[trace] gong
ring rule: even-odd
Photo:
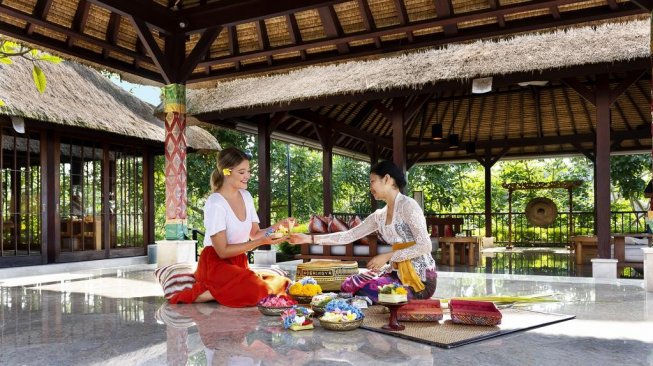
[[[527,205],[525,211],[526,218],[529,223],[537,227],[546,227],[552,224],[556,219],[558,212],[556,205],[551,199],[543,197],[538,197],[531,200]]]

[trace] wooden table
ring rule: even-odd
[[[584,265],[583,254],[583,248],[588,247],[597,248],[598,240],[596,236],[575,236],[571,238],[571,242],[575,255],[575,265]]]
[[[461,263],[465,264],[465,246],[468,245],[466,265],[475,266],[475,247],[478,243],[479,237],[471,237],[439,237],[438,242],[441,249],[441,253],[444,253],[444,248],[447,244],[449,251],[448,261],[449,266],[455,266],[455,246],[461,246]],[[443,255],[441,255],[441,264],[447,264]]]
[[[650,248],[653,240],[653,234],[625,233],[620,233],[618,234],[613,234],[614,242],[614,253],[613,258],[618,260],[617,266],[621,269],[624,267],[643,268],[643,263],[637,262],[625,262],[625,237],[643,238],[647,238],[649,242],[649,246]]]

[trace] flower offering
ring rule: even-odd
[[[358,308],[351,305],[345,300],[341,299],[334,299],[329,302],[326,306],[325,310],[325,314],[319,319],[328,322],[347,322],[359,320],[364,318],[364,314]]]
[[[312,277],[303,277],[300,282],[296,282],[290,286],[289,291],[290,295],[299,296],[314,296],[322,293],[322,289]]]
[[[379,296],[378,298],[379,302],[392,303],[399,303],[408,301],[407,296],[407,291],[404,287],[397,284],[387,284],[379,288]]]
[[[283,323],[284,328],[293,330],[297,331],[300,330],[313,329],[312,315],[313,311],[304,307],[295,305],[281,314],[281,318]]]
[[[275,295],[269,295],[259,302],[260,306],[276,308],[283,307],[290,307],[298,303],[293,299],[288,296],[284,295],[277,296]]]

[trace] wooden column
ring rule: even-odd
[[[393,162],[405,173],[407,168],[406,147],[406,134],[404,120],[405,101],[404,98],[395,98],[392,104],[391,119],[393,135]]]
[[[258,213],[261,227],[265,228],[270,226],[271,198],[270,179],[271,181],[270,166],[270,135],[271,135],[269,122],[267,118],[263,118],[259,120],[258,129],[258,189],[259,211]]]
[[[368,148],[368,152],[370,156],[370,169],[374,167],[378,162],[378,146],[375,141],[371,141],[373,142],[368,142],[367,146]],[[378,203],[370,191],[370,195],[371,211],[373,212],[378,209]]]
[[[597,75],[596,98],[596,177],[595,175],[597,189],[595,206],[598,243],[599,258],[610,258],[610,181],[610,125],[611,121],[610,110],[610,89],[607,75]]]
[[[168,84],[164,88],[165,138],[165,162],[166,184],[166,212],[165,237],[169,240],[185,240],[187,231],[187,177],[186,162],[187,148],[185,131],[186,127],[186,86],[182,84]]]
[[[332,186],[332,170],[333,166],[332,155],[332,147],[333,143],[331,138],[327,138],[326,141],[327,141],[323,146],[322,163],[323,161],[323,207],[324,215],[328,215],[333,213]],[[330,133],[327,134],[330,136]]]
[[[485,237],[492,237],[492,211],[491,184],[491,171],[492,165],[488,164],[484,164],[484,177],[485,175],[484,184],[484,197],[485,201],[484,203],[485,225]]]
[[[154,186],[154,155],[149,148],[145,150],[143,161],[143,184],[144,194],[143,201],[145,210],[144,215],[144,239],[146,244],[153,244],[155,237],[154,231],[155,223]],[[101,221],[103,226],[107,221],[106,219]]]

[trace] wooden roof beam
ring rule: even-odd
[[[434,0],[435,7],[438,19],[449,18],[454,14],[452,4],[450,0]],[[449,36],[458,33],[457,22],[454,23],[449,23],[443,24],[443,28],[445,35]],[[491,14],[487,17],[492,16]],[[503,14],[500,15],[503,16]]]
[[[306,10],[330,6],[338,3],[345,2],[345,0],[304,0],[300,1],[288,0],[278,0],[274,1],[262,0],[252,0],[248,1],[236,1],[225,4],[225,1],[217,1],[202,7],[195,7],[179,11],[180,17],[188,22],[185,32],[190,33],[200,31],[208,27],[219,25],[232,25],[280,16],[286,16],[290,14]]]
[[[86,0],[80,0],[77,7],[75,15],[72,22],[71,29],[75,32],[81,34],[86,25],[88,19],[90,7],[90,3]],[[72,47],[75,38],[71,36],[68,36],[67,41],[68,47]]]
[[[359,9],[360,11],[363,24],[367,32],[375,32],[376,28],[375,22],[367,1],[368,0],[357,0]],[[381,48],[382,44],[380,38],[381,37],[373,37],[376,48]]]
[[[297,45],[302,43],[301,33],[300,33],[298,25],[296,18],[294,14],[289,14],[286,18],[288,23],[289,35],[291,39],[292,44]],[[301,60],[305,60],[307,56],[305,49],[300,49],[300,56]],[[276,52],[273,51],[269,54],[271,55]]]
[[[71,29],[46,20],[34,18],[32,15],[10,7],[0,3],[0,14],[4,14],[8,16],[28,22],[44,28],[53,30],[69,37],[74,38],[97,45],[103,48],[107,48],[133,58],[138,58],[144,61],[149,61],[147,58],[140,55],[135,52],[125,48],[114,45],[94,37],[82,33],[78,33]],[[11,24],[6,28],[15,35],[11,36],[28,42],[32,42],[31,37],[36,36],[35,32],[30,35],[23,31],[17,32],[13,30]],[[57,43],[51,36],[44,39],[51,39],[53,44],[57,46]],[[41,46],[48,48],[54,48],[46,44]],[[64,53],[70,53],[67,51],[58,51]]]
[[[226,27],[228,34],[228,45],[229,53],[233,56],[237,57],[240,53],[239,54],[238,37],[236,27],[232,25]],[[240,60],[235,60],[234,64],[236,70],[240,70]]]
[[[404,0],[394,0],[394,4],[396,9],[399,21],[400,24],[404,25],[409,23],[410,21],[404,2]],[[406,34],[408,42],[413,42],[413,32],[411,31],[407,31]]]
[[[48,13],[52,5],[53,0],[38,0],[32,13],[36,17],[40,19],[45,20]],[[27,28],[27,34],[30,35],[33,33],[36,24],[30,23]]]
[[[652,11],[653,11],[653,0],[630,0],[630,1],[638,6],[642,9],[649,12]]]
[[[600,8],[583,9],[571,12],[558,21],[552,21],[548,15],[529,19],[511,21],[504,29],[492,24],[459,30],[457,34],[450,36],[436,36],[432,35],[415,37],[415,42],[408,44],[404,41],[388,42],[383,51],[388,52],[400,51],[420,47],[437,46],[455,42],[459,42],[522,32],[527,32],[552,27],[561,26],[643,13],[642,10],[630,3],[623,3],[617,11]],[[401,25],[382,28],[372,32],[365,31],[347,34],[342,37],[338,38],[338,42],[350,42],[426,28],[487,17],[501,13],[512,12],[524,9],[538,8],[532,2],[546,6],[557,2],[548,0],[535,0],[519,7],[521,3],[504,6],[497,10],[483,13],[478,11],[463,14],[444,19],[439,18],[411,23],[405,26]],[[304,51],[310,48],[329,46],[335,43],[333,39],[322,39],[304,42],[294,42],[290,45],[275,47],[265,51],[256,51],[243,53],[236,57],[226,56],[215,58],[202,62],[201,66],[220,64],[265,56],[291,52]],[[363,46],[352,48],[350,53],[345,55],[336,55],[316,56],[307,63],[305,55],[300,62],[294,58],[279,64],[276,68],[283,69],[297,65],[305,66],[313,63],[332,62],[353,57],[359,57],[378,54],[378,50],[374,45],[369,47]],[[275,70],[269,67],[261,68],[253,64],[248,73]],[[214,73],[211,78],[238,76],[234,73]],[[559,0],[566,2],[574,3],[580,0]]]
[[[349,53],[349,47],[347,43],[336,42],[338,41],[336,40],[344,34],[341,24],[338,20],[337,15],[332,5],[326,7],[322,7],[318,9],[318,13],[322,22],[325,34],[329,38],[333,38],[337,49],[339,53]]]
[[[105,41],[113,45],[116,45],[118,39],[121,16],[116,13],[111,13],[108,24],[106,34]],[[109,50],[105,48],[102,52],[104,58],[109,58]]]
[[[596,138],[593,133],[575,135],[516,138],[487,141],[477,141],[477,149],[494,148],[518,148],[540,146],[545,146],[567,144],[571,145],[575,143],[594,142]],[[611,134],[613,141],[620,141],[638,139],[650,139],[650,127],[646,127],[625,131],[616,131]],[[407,152],[411,153],[428,152],[433,152],[445,150],[454,150],[447,147],[449,146],[429,145],[424,145],[420,146],[414,145],[407,145]],[[464,146],[460,146],[457,150],[464,150]]]
[[[131,18],[132,23],[136,31],[138,36],[163,78],[166,84],[170,84],[176,81],[170,64],[154,38],[151,31],[145,22],[139,19]]]
[[[258,40],[260,50],[266,50],[270,48],[269,39],[266,26],[264,20],[260,20],[255,23],[256,25],[256,29]],[[266,58],[268,65],[272,65],[272,58],[269,54]]]
[[[147,4],[143,4],[139,1],[125,0],[86,0],[91,3],[129,18],[136,18],[141,20],[150,26],[165,33],[175,33],[183,29],[181,26],[182,20],[171,10],[153,1],[148,1]],[[187,25],[184,22],[184,27]]]
[[[379,145],[382,146],[392,148],[392,141],[389,139],[377,136],[352,127],[340,121],[334,120],[309,110],[302,110],[300,111],[292,111],[288,113],[289,116],[295,118],[314,124],[318,124],[322,126],[330,126],[330,128],[337,130],[342,133],[363,141],[368,141],[373,138],[375,138]]]
[[[505,16],[503,15],[498,15],[497,18],[497,22],[501,28],[504,28],[506,26],[505,21]],[[497,9],[499,6],[499,1],[497,0],[488,0],[488,4],[491,10],[492,9]]]
[[[41,47],[82,59],[124,72],[130,73],[151,80],[158,82],[163,81],[160,75],[145,69],[135,70],[132,65],[115,59],[107,60],[95,53],[80,47],[69,47],[66,42],[54,40],[51,38],[35,33],[31,35],[27,35],[25,29],[8,24],[0,24],[0,33],[14,38],[24,40]]]
[[[184,61],[179,73],[179,79],[185,82],[189,78],[193,71],[197,66],[201,58],[203,58],[210,50],[211,46],[217,38],[220,33],[223,29],[222,27],[213,27],[205,30],[196,45],[188,56]]]

